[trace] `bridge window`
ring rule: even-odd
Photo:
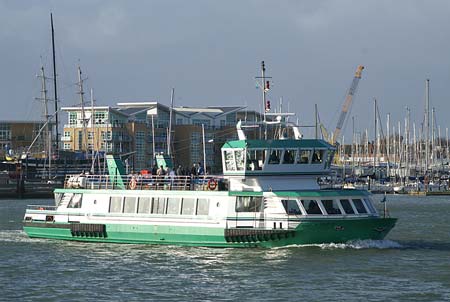
[[[124,200],[124,208],[123,212],[126,213],[134,213],[136,212],[136,208],[137,198],[135,197],[125,197]]]
[[[336,200],[322,200],[322,203],[326,211],[329,215],[338,215],[342,214],[340,209]]]
[[[283,164],[293,164],[295,160],[296,152],[296,150],[289,150],[289,149],[284,151],[283,160]]]
[[[334,157],[334,151],[330,150],[328,150],[326,164],[325,163],[325,168],[330,168],[331,165]]]
[[[151,204],[151,198],[147,197],[141,197],[139,198],[138,207],[138,213],[141,214],[147,214],[150,212]]]
[[[280,163],[281,151],[283,150],[272,149],[270,153],[269,160],[268,159],[268,164],[278,164]]]
[[[196,214],[199,215],[208,215],[209,213],[209,199],[201,198],[199,198],[197,204],[197,209]]]
[[[323,214],[316,200],[302,200],[301,202],[307,214]]]
[[[346,199],[341,199],[340,201],[343,208],[346,214],[355,214],[355,213],[352,206],[351,205],[350,201]]]
[[[244,152],[243,150],[236,150],[235,153],[236,166],[238,171],[241,171],[245,169]]]
[[[300,150],[299,159],[298,163],[301,164],[309,164],[309,160],[311,152],[311,150]]]
[[[367,213],[367,210],[365,208],[361,199],[353,199],[353,204],[354,202],[355,207],[359,214],[363,214]]]
[[[238,196],[236,202],[235,212],[258,212],[262,210],[262,204],[263,206],[262,197],[254,196]]]
[[[312,164],[318,164],[323,162],[323,157],[324,151],[322,150],[315,150],[313,151],[312,160]]]
[[[248,150],[247,155],[247,162],[246,169],[252,171],[257,170],[261,170],[264,162],[264,150]]]
[[[300,209],[296,200],[283,200],[281,201],[286,212],[288,214],[298,215],[302,215],[302,213]]]
[[[110,203],[109,212],[112,213],[121,213],[122,211],[122,197],[118,196],[113,196],[111,197],[110,198]]]
[[[377,212],[374,206],[373,205],[372,201],[368,198],[365,198],[363,199],[366,206],[366,207],[369,211],[370,212],[374,214],[378,213]]]
[[[184,215],[195,215],[195,205],[196,199],[192,198],[184,198],[182,199],[182,203],[181,214]]]
[[[228,171],[235,171],[236,169],[234,158],[234,155],[232,150],[225,150],[224,153],[225,165],[225,169]]]

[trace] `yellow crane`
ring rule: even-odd
[[[341,132],[341,130],[344,125],[345,120],[348,112],[351,106],[353,97],[355,93],[358,86],[359,81],[361,78],[361,74],[365,66],[359,65],[356,70],[352,83],[349,89],[344,102],[339,118],[337,125],[330,138],[325,128],[321,125],[323,135],[325,132],[324,139],[328,141],[333,145],[336,143],[339,136]]]

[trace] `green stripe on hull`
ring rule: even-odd
[[[225,230],[221,228],[144,225],[128,224],[106,224],[106,237],[80,235],[74,236],[67,224],[59,228],[54,224],[50,227],[46,227],[44,222],[41,227],[36,223],[31,226],[24,226],[24,230],[30,237],[56,239],[96,242],[145,244],[163,244],[212,247],[275,247],[299,244],[334,243],[344,243],[351,240],[363,239],[382,240],[395,224],[396,219],[390,218],[366,218],[362,219],[304,220],[297,228],[275,233],[260,240],[254,236],[239,236],[227,241],[225,237]],[[237,229],[241,232],[252,231],[256,229]]]

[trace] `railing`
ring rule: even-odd
[[[228,181],[221,176],[210,175],[204,176],[174,176],[166,175],[162,176],[152,175],[122,175],[118,176],[110,175],[89,175],[82,174],[80,175],[67,175],[64,184],[64,188],[97,189],[112,189],[141,190],[178,190],[201,191],[228,191]]]

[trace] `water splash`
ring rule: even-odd
[[[17,243],[22,242],[35,242],[44,241],[44,239],[37,239],[28,237],[26,233],[22,230],[3,230],[1,231],[0,232],[0,242],[13,242]]]
[[[346,243],[333,243],[315,244],[293,245],[288,246],[279,248],[290,248],[295,247],[299,248],[310,247],[317,247],[324,250],[343,249],[354,249],[358,250],[363,249],[401,249],[405,247],[397,242],[390,240],[356,240],[354,241],[350,241]]]

